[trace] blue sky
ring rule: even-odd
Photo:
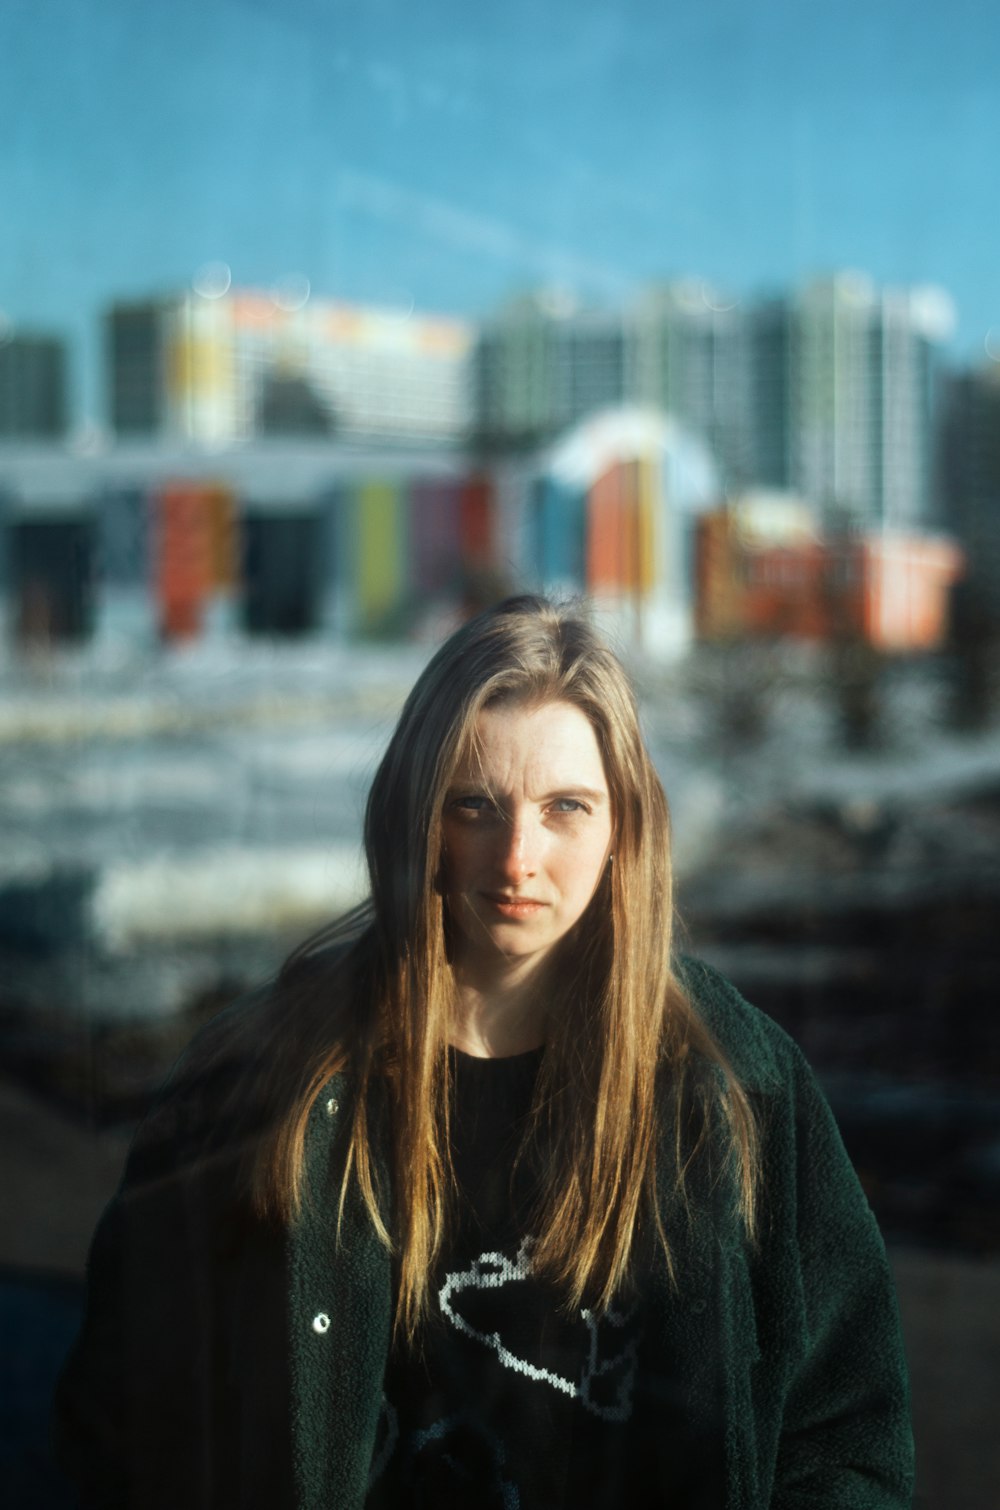
[[[475,314],[542,280],[571,284],[586,297],[614,304],[649,279],[696,272],[739,295],[783,286],[834,267],[860,267],[886,283],[942,283],[958,303],[957,358],[979,360],[987,330],[1000,326],[1000,258],[997,254],[1000,12],[994,4],[963,0],[927,12],[901,0],[845,0],[824,9],[768,1],[512,0],[481,7],[440,0],[5,0],[0,13],[0,308],[12,321],[65,330],[73,338],[83,412],[98,416],[98,311],[111,297],[177,288],[208,260],[229,262],[235,284],[266,286],[292,271],[306,273],[316,294]]]

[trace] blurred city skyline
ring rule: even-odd
[[[955,360],[975,363],[1000,351],[1000,276],[991,245],[995,218],[991,148],[1000,128],[1000,102],[992,76],[1000,15],[968,0],[919,20],[897,0],[872,10],[852,0],[827,14],[778,5],[661,8],[637,0],[582,8],[557,0],[540,12],[519,2],[473,17],[450,0],[409,11],[397,2],[324,6],[313,0],[183,0],[136,9],[120,0],[50,0],[44,9],[10,4],[0,19],[0,81],[11,127],[0,171],[6,226],[0,250],[0,312],[12,328],[46,328],[70,341],[74,421],[102,422],[100,311],[116,299],[183,289],[206,263],[226,262],[237,285],[268,288],[297,275],[323,296],[482,318],[521,289],[560,284],[587,302],[620,306],[647,283],[694,273],[737,299],[794,285],[833,268],[860,267],[883,285],[941,284],[957,304]]]

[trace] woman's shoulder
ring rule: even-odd
[[[675,961],[676,971],[694,1010],[716,1040],[745,1089],[764,1092],[784,1089],[804,1065],[801,1052],[788,1034],[767,1014],[747,1001],[736,987],[718,970],[703,960],[681,954]]]
[[[140,1129],[133,1149],[140,1166],[183,1165],[249,1148],[274,1123],[320,1050],[332,1060],[336,1058],[328,1024],[334,1015],[331,994],[344,951],[330,951],[293,959],[276,978],[247,991],[196,1031],[166,1077]],[[321,1090],[343,1101],[347,1077],[343,1071]]]
[[[269,987],[249,991],[204,1024],[193,1034],[157,1091],[136,1134],[129,1157],[129,1183],[145,1183],[179,1171],[210,1156],[223,1154],[246,1141],[260,1120],[263,1104],[263,1069],[267,1062],[268,1003]]]

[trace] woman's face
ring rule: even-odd
[[[467,967],[487,971],[540,962],[581,917],[609,860],[612,832],[611,804],[601,755],[592,724],[577,707],[561,700],[535,705],[503,703],[484,711],[476,724],[482,760],[459,765],[446,796],[443,817],[443,890],[457,933],[457,959]]]

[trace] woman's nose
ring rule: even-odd
[[[538,846],[537,839],[529,824],[521,820],[508,820],[502,827],[498,859],[501,872],[505,880],[516,885],[536,872],[538,861],[537,850]]]

